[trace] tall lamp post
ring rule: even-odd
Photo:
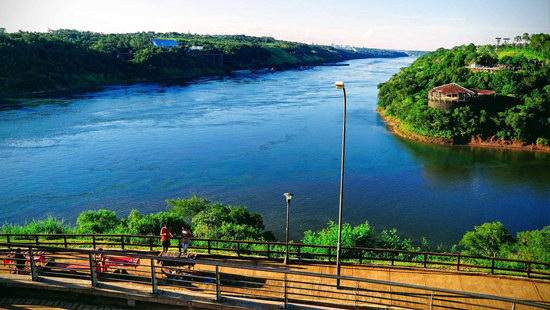
[[[287,211],[286,230],[286,254],[284,260],[284,264],[289,264],[289,207],[291,199],[293,195],[292,193],[285,193],[284,196],[286,197],[287,207]]]
[[[338,89],[342,89],[343,91],[344,102],[343,119],[343,131],[342,146],[341,169],[340,196],[339,201],[339,217],[338,221],[339,225],[338,232],[337,255],[336,260],[336,275],[340,277],[341,271],[341,249],[342,227],[342,221],[343,199],[344,173],[345,146],[346,124],[346,93],[343,81],[336,81],[334,85]],[[336,281],[336,286],[340,288],[340,280],[339,277]]]

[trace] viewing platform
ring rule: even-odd
[[[29,298],[34,298],[32,303],[41,303],[40,299],[83,305],[90,305],[90,309],[105,307],[144,309],[241,309],[245,308],[270,309],[293,306],[297,309],[373,309],[484,309],[550,309],[550,281],[545,272],[538,271],[544,263],[529,263],[530,276],[541,275],[538,279],[508,274],[494,274],[497,270],[494,262],[490,274],[473,267],[473,261],[468,261],[466,256],[458,256],[459,264],[452,268],[424,268],[430,264],[436,264],[423,253],[419,253],[426,259],[417,263],[397,266],[403,262],[392,259],[391,264],[355,263],[343,263],[340,277],[335,276],[335,263],[328,261],[298,258],[295,251],[291,252],[291,264],[284,265],[280,257],[270,258],[253,255],[231,255],[227,253],[215,253],[213,248],[196,254],[181,254],[176,250],[161,256],[155,250],[84,249],[44,246],[25,243],[0,243],[0,254],[4,259],[0,272],[0,305],[8,300],[29,302]],[[17,248],[22,248],[23,254],[19,256],[19,265],[24,260],[24,267],[14,274],[17,258],[9,256]],[[340,286],[336,287],[336,279],[340,279]],[[272,249],[271,255],[278,253]]]

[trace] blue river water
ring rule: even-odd
[[[19,224],[51,215],[73,224],[81,211],[104,209],[116,211],[118,216],[127,216],[133,208],[144,213],[166,211],[166,199],[189,198],[192,194],[227,205],[245,205],[251,210],[262,214],[266,225],[280,240],[284,240],[286,217],[285,192],[293,192],[290,219],[291,238],[298,242],[304,231],[323,229],[329,220],[337,221],[339,193],[343,102],[342,91],[333,87],[335,80],[345,81],[347,95],[347,122],[344,221],[356,225],[367,221],[378,230],[397,228],[399,234],[418,242],[424,236],[433,244],[442,243],[449,245],[457,243],[465,232],[485,222],[500,221],[512,232],[539,229],[550,224],[550,154],[527,151],[431,145],[406,140],[391,134],[375,110],[377,102],[377,84],[383,82],[412,62],[412,58],[353,60],[348,67],[319,67],[304,71],[285,71],[272,74],[203,80],[184,85],[140,85],[111,87],[98,92],[75,95],[62,98],[32,99],[12,108],[0,111],[0,221]]]

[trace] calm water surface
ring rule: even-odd
[[[340,170],[342,111],[342,92],[333,87],[334,81],[344,80],[348,97],[344,221],[355,225],[368,221],[379,230],[393,228],[417,242],[424,236],[434,243],[457,244],[464,232],[484,222],[501,221],[512,232],[539,229],[550,224],[550,154],[509,150],[437,146],[408,141],[391,134],[375,111],[377,86],[414,60],[413,59],[374,59],[350,61],[350,67],[319,67],[312,70],[278,72],[274,74],[201,81],[184,86],[142,85],[110,88],[105,91],[61,99],[36,99],[0,112],[0,222],[19,223],[52,215],[74,223],[80,211],[102,208],[116,211],[119,216],[127,216],[132,208],[144,213],[166,211],[165,199],[188,198],[193,192],[212,201],[230,205],[244,205],[263,215],[267,228],[283,240],[287,206],[283,194],[289,191],[295,194],[291,204],[291,238],[299,240],[304,230],[324,228],[329,220],[337,221]]]

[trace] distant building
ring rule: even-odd
[[[205,48],[202,46],[190,46],[188,50],[190,51],[195,50],[202,50]]]
[[[179,45],[175,40],[165,39],[151,39],[153,46],[158,47],[168,48],[173,47],[179,47]]]
[[[455,108],[473,104],[472,103],[482,104],[482,103],[494,101],[496,97],[496,92],[489,90],[473,89],[469,89],[455,83],[448,84],[431,89],[428,93],[428,104],[430,107],[444,111],[451,111]]]
[[[474,62],[475,63],[473,63],[466,67],[469,70],[475,72],[487,72],[492,73],[496,71],[500,70],[504,68],[503,66],[485,66],[478,64]]]

